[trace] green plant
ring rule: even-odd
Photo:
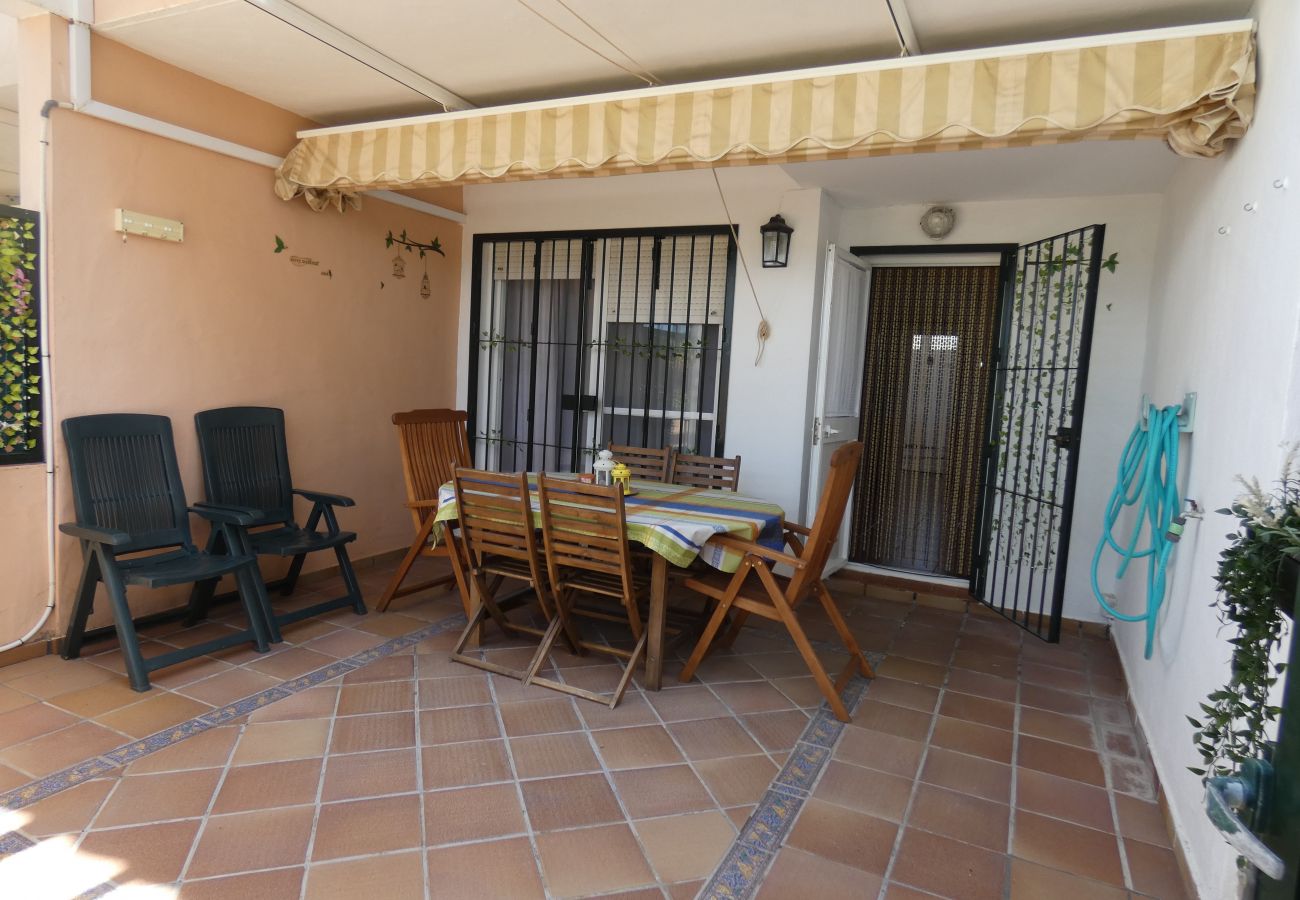
[[[386,247],[391,247],[395,244],[405,248],[407,252],[418,251],[420,259],[425,258],[426,252],[437,253],[442,256],[446,255],[441,246],[439,238],[435,236],[430,243],[422,243],[408,238],[407,233],[404,229],[399,236],[394,236],[390,229],[386,237]]]
[[[1234,626],[1230,681],[1200,704],[1201,717],[1187,716],[1195,731],[1193,739],[1205,765],[1190,769],[1204,778],[1233,773],[1245,760],[1262,756],[1268,744],[1268,729],[1282,711],[1268,701],[1286,665],[1272,660],[1286,627],[1278,596],[1280,568],[1287,557],[1300,559],[1300,471],[1297,467],[1298,445],[1289,452],[1275,490],[1266,492],[1256,479],[1238,479],[1246,490],[1231,507],[1218,512],[1236,517],[1238,526],[1221,555],[1216,580],[1220,591],[1214,605],[1225,625]]]
[[[0,458],[37,449],[40,423],[39,351],[34,283],[37,259],[37,243],[34,220],[20,216],[0,216]]]

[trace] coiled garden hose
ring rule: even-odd
[[[1174,405],[1158,408],[1151,404],[1144,419],[1135,426],[1121,455],[1115,487],[1107,503],[1101,536],[1094,553],[1091,570],[1091,586],[1097,601],[1108,614],[1123,622],[1144,622],[1146,627],[1145,659],[1152,656],[1156,625],[1165,595],[1167,565],[1174,546],[1181,536],[1185,519],[1180,515],[1181,503],[1177,486],[1180,406]],[[1137,614],[1120,613],[1107,602],[1099,586],[1098,572],[1107,546],[1121,557],[1114,577],[1123,579],[1131,561],[1147,559],[1146,612]],[[1127,506],[1137,506],[1132,533],[1124,547],[1115,539],[1114,528]],[[1145,530],[1149,532],[1146,545],[1139,548]]]

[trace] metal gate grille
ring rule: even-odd
[[[1104,226],[1095,225],[1020,247],[1012,295],[1004,313],[994,392],[996,411],[991,424],[982,537],[983,554],[974,587],[978,598],[1031,632],[1054,643],[1059,637],[1077,462],[1098,278],[1101,269]]]
[[[721,454],[724,440],[725,397],[735,250],[726,227],[561,235],[486,236],[476,239],[472,316],[479,326],[471,344],[470,425],[476,464],[501,471],[582,471],[590,468],[596,450],[611,442],[649,447],[671,446],[689,453]]]

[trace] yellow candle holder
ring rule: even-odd
[[[631,472],[627,465],[621,462],[616,463],[611,473],[611,481],[621,487],[623,495],[628,495],[631,491]]]

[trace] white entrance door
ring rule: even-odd
[[[858,438],[860,430],[860,406],[868,305],[868,267],[862,260],[832,243],[827,245],[827,260],[823,296],[820,339],[818,356],[809,479],[809,523],[814,519],[832,454],[841,446]],[[827,565],[827,573],[842,567],[847,561],[850,516],[846,514],[841,531]]]

